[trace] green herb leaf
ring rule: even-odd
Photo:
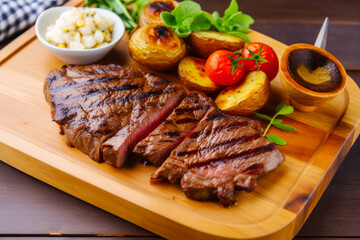
[[[294,109],[292,106],[283,106],[277,113],[276,115],[287,115],[293,113]]]
[[[237,31],[232,31],[230,32],[226,32],[226,33],[240,38],[244,40],[249,43],[251,42],[250,38],[244,33]]]
[[[169,27],[171,27],[176,26],[177,22],[176,24],[176,19],[174,15],[168,12],[165,12],[165,11],[161,13],[161,18],[165,24],[166,25]]]
[[[193,32],[197,32],[202,30],[206,30],[210,29],[211,25],[211,24],[207,18],[204,13],[201,13],[197,16],[196,16],[191,24],[191,29]]]
[[[224,18],[226,19],[230,17],[234,14],[238,12],[238,4],[236,0],[232,0],[229,6],[225,11],[224,14]]]
[[[271,121],[271,118],[266,115],[255,112],[254,111],[253,115],[259,118],[264,119],[270,121]]]
[[[296,131],[296,128],[292,127],[292,126],[280,123],[277,123],[273,121],[272,125],[280,129],[287,131]]]
[[[274,118],[273,123],[282,123],[284,121],[280,119],[275,119]]]
[[[278,136],[274,134],[268,134],[264,136],[269,140],[269,141],[274,143],[278,145],[285,145],[287,144],[285,140]]]
[[[279,112],[285,105],[286,107],[286,105],[282,103],[283,104],[279,104],[276,108],[276,112]]]
[[[233,25],[237,26],[239,25],[245,27],[243,28],[248,28],[250,25],[254,23],[254,19],[250,16],[246,14],[240,13],[242,12],[237,12],[227,19],[226,23],[228,24],[226,25]]]
[[[172,13],[176,18],[176,20],[178,24],[183,22],[186,19],[192,19],[194,18],[202,12],[201,7],[198,3],[191,1],[182,1],[172,12]]]

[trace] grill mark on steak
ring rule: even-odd
[[[210,159],[205,162],[199,162],[189,165],[189,168],[202,167],[215,167],[222,163],[228,163],[238,159],[245,159],[250,158],[263,153],[271,151],[275,149],[275,145],[271,143],[271,144],[266,145],[255,148],[245,151],[239,153],[234,155],[229,156],[225,156],[217,158]]]
[[[254,140],[262,136],[261,134],[257,133],[249,136],[243,136],[225,141],[223,142],[217,143],[213,145],[205,147],[190,151],[184,151],[176,152],[175,154],[178,156],[185,156],[187,157],[191,155],[198,154],[196,153],[204,154],[212,150],[215,150],[219,148],[224,148],[224,149],[228,148],[237,144],[240,144]]]
[[[177,120],[174,122],[179,125],[180,124],[195,123],[199,122],[198,121],[197,119],[191,118],[185,118]]]
[[[210,107],[209,103],[204,105],[190,108],[179,108],[175,109],[175,114],[180,115],[186,113],[188,113],[196,111],[205,109]]]
[[[106,88],[98,89],[89,88],[77,95],[72,96],[57,100],[57,104],[61,104],[66,102],[74,100],[78,100],[79,98],[88,97],[96,95],[105,93],[122,91],[127,90],[132,90],[137,89],[140,87],[137,85],[123,84],[123,85],[110,88]]]
[[[171,82],[167,80],[163,79],[165,80],[160,80],[152,83],[152,85],[156,86],[157,85],[169,85]]]
[[[152,96],[158,96],[172,93],[177,91],[180,90],[175,88],[171,88],[167,90],[165,90],[157,89],[146,92],[141,92],[140,94],[127,96],[126,97],[120,96],[118,98],[112,99],[105,101],[99,102],[95,105],[96,104],[92,104],[92,108],[99,107],[103,105],[110,105],[115,104],[121,102],[129,102],[135,100],[144,100]],[[62,106],[61,101],[64,101],[62,100],[58,100],[55,105],[59,105],[61,114],[57,114],[55,118],[54,116],[54,121],[60,123],[67,119],[73,115],[76,114],[76,110],[81,108],[82,107],[78,104],[71,106]],[[102,117],[104,117],[102,115],[91,119],[94,119]],[[157,106],[161,107],[161,104]]]
[[[208,115],[207,120],[210,121],[217,119],[223,118],[227,116],[223,113],[221,112],[217,112],[219,113],[213,114]]]
[[[105,76],[101,76],[103,77],[96,78],[93,80],[88,81],[84,82],[79,82],[81,83],[76,82],[72,83],[62,86],[52,89],[51,90],[52,93],[55,93],[62,90],[67,89],[74,87],[81,87],[95,84],[100,83],[110,82],[112,81],[119,80],[119,77],[117,76],[111,76],[113,77]]]
[[[147,120],[142,122],[141,129],[150,129],[157,126],[181,101],[185,93],[181,85],[173,83],[155,75],[146,73],[140,69],[131,67],[122,67],[118,65],[102,65],[97,64],[85,66],[64,66],[49,73],[44,84],[44,94],[51,107],[53,120],[57,122],[67,144],[76,147],[97,161],[102,161],[100,149],[103,143],[127,126],[136,124],[145,115]],[[138,142],[136,133],[128,132],[129,137],[125,139],[132,146]],[[146,131],[140,129],[140,133]]]
[[[173,131],[171,132],[167,132],[162,134],[167,135],[171,137],[176,137],[180,135],[181,134],[177,131]]]
[[[143,92],[139,94],[134,96],[134,95],[124,97],[105,101],[106,104],[109,104],[123,102],[128,102],[134,100],[138,100],[146,98],[153,96],[156,96],[163,95],[175,92],[176,90],[175,88],[171,88],[167,90],[165,90],[157,89],[146,92]]]
[[[248,122],[233,122],[227,125],[214,128],[211,130],[205,130],[198,132],[194,132],[188,137],[191,138],[197,138],[200,136],[206,136],[212,133],[215,133],[220,132],[224,130],[230,130],[239,127],[243,126],[247,126],[248,124]]]

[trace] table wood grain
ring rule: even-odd
[[[0,238],[5,239],[97,239],[162,239],[150,232],[51,187],[5,164],[0,161]],[[237,0],[242,11],[253,16],[256,21],[252,28],[286,44],[291,44],[300,42],[313,44],[325,15],[330,18],[327,49],[337,57],[343,64],[350,76],[360,85],[360,49],[357,45],[360,41],[360,1],[356,0],[341,1],[329,0],[314,1],[308,0],[304,1],[298,0],[288,1],[284,0],[268,1],[264,0],[252,1]],[[316,207],[295,239],[360,239],[360,138],[353,146]],[[198,0],[205,10],[223,12],[230,1]]]

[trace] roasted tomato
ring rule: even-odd
[[[263,43],[255,42],[248,45],[242,52],[243,63],[247,72],[255,71],[259,70],[264,71],[270,81],[274,79],[278,72],[279,66],[279,61],[277,56],[273,49],[269,46]]]
[[[245,69],[240,56],[225,50],[219,50],[211,54],[207,60],[205,66],[205,72],[214,83],[220,85],[232,85],[240,81],[243,77],[245,73]]]

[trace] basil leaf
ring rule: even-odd
[[[274,119],[273,121],[273,125],[275,123],[282,123],[284,121],[280,119]]]
[[[238,12],[238,4],[236,0],[232,0],[228,8],[225,10],[224,15],[224,19],[226,19],[230,17],[232,17],[230,16]]]
[[[279,104],[276,108],[276,112],[279,112],[281,108],[282,109],[285,105],[286,107],[286,105],[282,103],[283,104]]]
[[[205,15],[205,14],[202,13],[197,16],[196,16],[191,24],[191,29],[193,32],[197,32],[202,30],[206,30],[210,29],[211,25],[211,24]]]
[[[247,28],[252,24],[254,23],[254,19],[250,16],[246,14],[242,14],[241,12],[237,12],[227,19],[226,23],[229,25],[234,25],[234,24],[238,25],[242,25],[243,27]]]
[[[255,112],[254,111],[253,115],[259,118],[264,119],[270,121],[271,121],[271,118],[263,114],[262,114]]]
[[[181,38],[185,38],[189,36],[191,34],[191,30],[190,29],[186,30],[187,29],[176,28],[174,31],[176,35],[177,35]]]
[[[216,22],[217,19],[221,17],[220,16],[219,12],[215,11],[211,14],[211,15],[214,21]]]
[[[285,145],[287,144],[285,140],[284,140],[278,136],[273,134],[268,134],[264,136],[269,140],[269,141],[274,143],[278,145]]]
[[[175,26],[177,25],[175,16],[172,14],[168,12],[165,12],[165,11],[161,13],[161,18],[165,24],[166,25],[169,27],[170,26]]]
[[[289,125],[279,123],[275,123],[274,120],[272,125],[280,129],[287,131],[296,131],[296,128],[293,127]]]
[[[177,23],[181,23],[186,19],[192,20],[195,17],[202,12],[201,7],[199,4],[192,1],[182,1],[172,12],[172,14],[175,16],[176,20]]]
[[[241,25],[236,23],[237,24],[234,24],[231,26],[232,30],[230,31],[238,31],[244,33],[248,33],[252,31],[247,28],[249,27],[245,27]]]
[[[287,115],[293,113],[294,109],[292,106],[285,106],[283,107],[278,111],[276,115]]]
[[[240,38],[244,40],[249,43],[251,43],[251,41],[248,36],[244,33],[236,31],[232,31],[230,32],[226,32],[226,33]]]

